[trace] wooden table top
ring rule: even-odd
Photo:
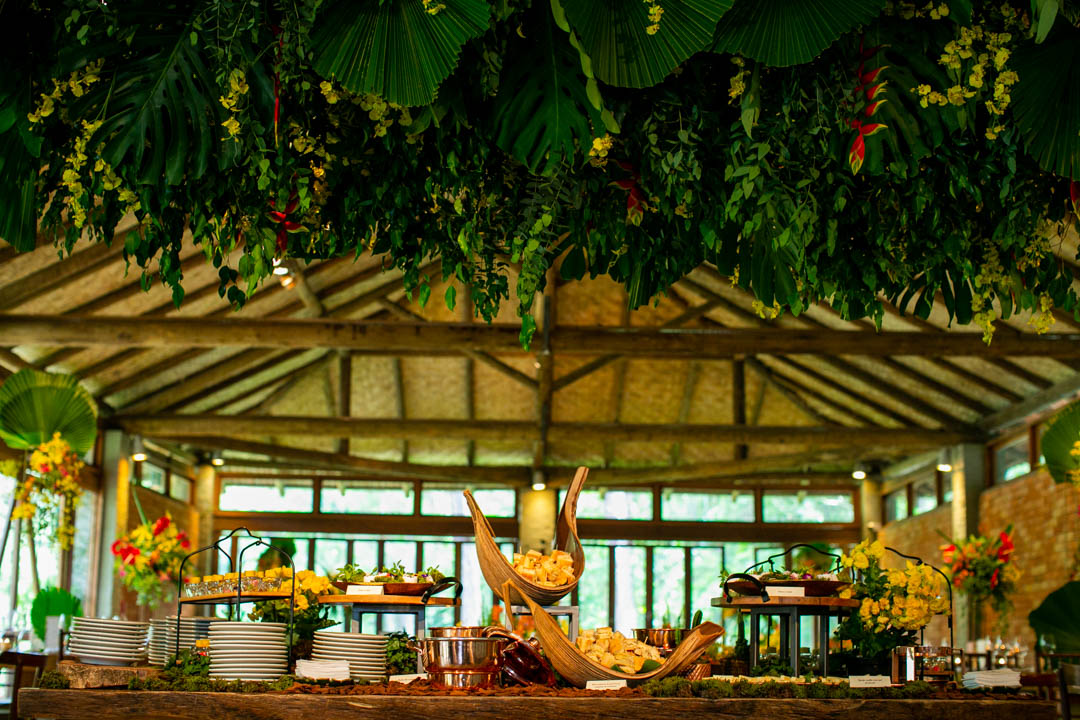
[[[771,596],[768,602],[763,601],[759,596],[733,596],[731,600],[727,601],[721,596],[712,599],[711,604],[716,607],[744,607],[748,608],[761,607],[823,607],[849,609],[859,607],[861,601],[851,598],[827,597],[783,597]]]
[[[325,595],[318,598],[320,604],[390,605],[413,606],[424,606],[421,596],[383,595]],[[425,605],[430,606],[460,606],[460,600],[449,597],[431,597]]]

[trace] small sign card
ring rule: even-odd
[[[849,677],[849,686],[852,688],[873,688],[888,687],[892,684],[890,676],[882,675],[853,675]]]
[[[600,680],[588,681],[586,685],[586,690],[601,690],[605,691],[612,690],[616,690],[627,687],[627,680],[619,679],[614,680]]]
[[[417,674],[410,674],[392,675],[388,678],[390,682],[396,682],[406,684],[413,682],[415,680],[426,680],[429,676],[425,673],[421,673]]]
[[[770,596],[775,597],[805,597],[805,588],[800,586],[778,586],[767,586],[767,590]]]
[[[380,584],[373,585],[349,585],[346,594],[349,595],[380,595],[384,594],[384,586]]]

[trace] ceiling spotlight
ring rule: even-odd
[[[210,455],[210,464],[216,467],[220,467],[224,465],[225,461],[221,452],[222,451],[213,451]]]
[[[951,472],[953,468],[951,463],[950,452],[948,448],[945,448],[940,451],[936,467],[937,470],[944,473]]]
[[[856,464],[852,472],[853,479],[858,480],[863,480],[867,477],[869,468],[867,464],[861,462]]]
[[[275,275],[282,276],[289,275],[290,271],[288,267],[284,264],[280,258],[273,258],[273,274]]]
[[[142,462],[147,460],[147,456],[141,435],[133,435],[131,441],[131,459],[135,462]]]
[[[542,471],[536,470],[533,474],[532,490],[537,491],[541,491],[546,489],[545,475]]]

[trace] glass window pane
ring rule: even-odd
[[[1031,469],[1029,456],[1028,435],[1024,434],[994,450],[994,461],[995,483],[1005,483],[1029,473]]]
[[[912,515],[917,515],[933,509],[937,506],[937,490],[936,475],[932,473],[928,476],[924,477],[920,477],[913,482],[913,490],[914,506],[912,510]]]
[[[223,511],[255,512],[308,513],[312,512],[314,495],[311,481],[297,480],[270,482],[261,481],[257,483],[234,479],[226,479],[222,482],[218,508]]]
[[[599,489],[601,490],[583,490],[578,498],[577,517],[584,518],[624,520],[651,520],[653,516],[653,495],[651,491],[631,491]],[[559,504],[561,508],[565,494],[565,490],[559,490]]]
[[[686,521],[739,522],[754,522],[754,498],[753,493],[742,492],[718,493],[683,491],[664,491],[661,508],[663,520]]]
[[[691,559],[691,615],[698,610],[703,611],[703,616],[707,619],[716,615],[711,612],[711,599],[720,595],[720,588],[719,577],[724,565],[724,547],[694,547],[690,549]]]
[[[615,619],[614,628],[631,637],[633,629],[645,627],[645,604],[646,600],[645,583],[645,547],[619,546],[615,548]]]
[[[407,573],[416,570],[417,556],[417,543],[410,541],[389,541],[384,544],[384,552],[383,565],[387,568],[391,567],[396,563],[401,563]]]
[[[365,570],[375,569],[378,562],[378,542],[373,540],[359,540],[354,542],[353,547],[353,565],[358,568]]]
[[[942,478],[942,497],[943,503],[950,503],[953,497],[952,478],[951,473],[945,473]]]
[[[684,548],[653,547],[653,626],[670,627],[685,627],[689,619],[685,617],[685,598],[684,594],[686,581]]]
[[[577,590],[580,610],[580,628],[592,628],[610,626],[609,609],[609,550],[608,546],[584,545],[586,571],[579,582]]]
[[[885,522],[888,523],[908,517],[908,507],[906,486],[890,493],[885,496],[883,501],[885,514]]]
[[[475,543],[462,543],[462,562],[461,573],[459,577],[464,587],[461,603],[461,623],[466,626],[486,625],[491,615],[492,602],[493,596],[482,575],[478,562]]]
[[[188,504],[191,500],[191,491],[192,483],[189,479],[174,473],[170,479],[169,488],[170,497]]]
[[[140,470],[141,474],[141,479],[140,483],[141,487],[152,490],[159,493],[164,494],[166,490],[166,470],[149,462],[142,462]]]
[[[464,486],[426,485],[422,488],[421,514],[435,516],[469,516],[470,512],[463,494]],[[508,488],[473,488],[472,493],[479,506],[487,517],[515,517],[515,507],[516,491]]]
[[[445,575],[456,577],[457,573],[455,565],[455,544],[451,542],[423,542],[422,547],[422,569],[435,566]],[[448,607],[436,607],[427,610],[426,621],[429,627],[453,626],[455,619],[455,609]]]
[[[93,580],[91,576],[92,559],[96,551],[95,532],[97,497],[96,493],[84,490],[83,494],[76,509],[75,524],[75,534],[73,542],[71,582],[71,592],[85,604],[90,592]],[[0,484],[0,496],[3,496],[3,488]],[[0,581],[0,589],[4,585]]]
[[[411,483],[382,484],[335,480],[324,480],[321,493],[321,510],[325,513],[360,514],[395,515],[412,515],[414,510],[413,487]]]
[[[851,493],[772,492],[766,491],[763,497],[763,522],[792,523],[854,523],[854,509]]]
[[[317,539],[315,552],[316,564],[315,570],[318,574],[326,576],[332,574],[345,565],[347,561],[348,546],[346,541],[340,540]]]

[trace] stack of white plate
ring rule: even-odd
[[[155,665],[163,665],[167,657],[176,653],[177,645],[177,620],[175,614],[165,619],[152,619],[149,654],[150,664]],[[180,644],[180,650],[189,649],[195,646],[197,639],[208,638],[210,624],[219,621],[219,618],[207,617],[182,617],[179,624]]]
[[[210,677],[228,680],[272,681],[285,674],[288,666],[288,651],[286,639],[286,627],[284,623],[222,622],[213,622],[209,627],[210,650]]]
[[[355,681],[384,681],[387,675],[386,662],[387,636],[327,631],[315,631],[312,660],[346,660],[349,664],[351,678]]]
[[[90,618],[74,618],[70,644],[70,653],[85,663],[104,665],[116,665],[121,666],[138,664],[146,661],[149,623],[117,620]]]

